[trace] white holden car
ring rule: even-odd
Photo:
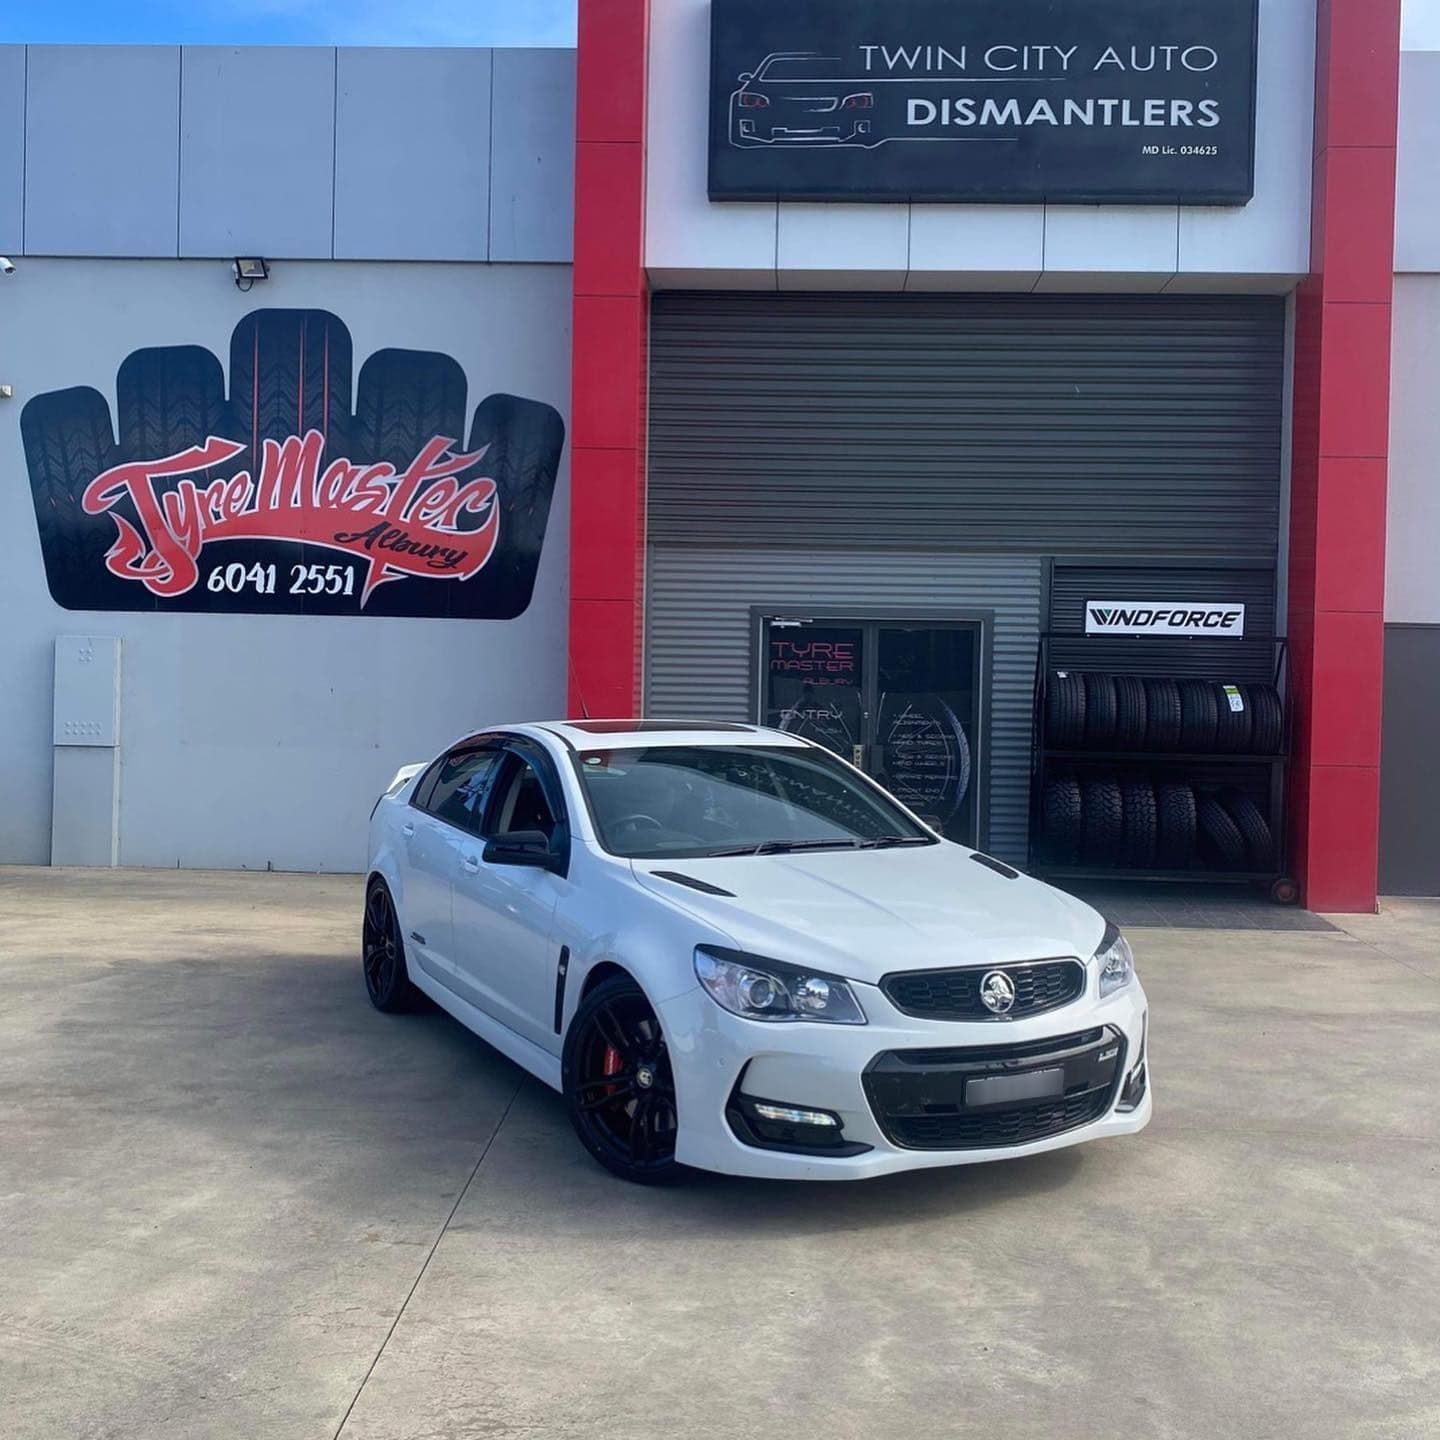
[[[670,1181],[687,1166],[744,1176],[848,1180],[925,1167],[998,1160],[1141,1130],[1150,1119],[1146,1002],[1127,941],[1092,908],[989,857],[945,840],[862,773],[825,749],[793,735],[746,725],[643,721],[578,721],[502,727],[468,736],[430,763],[403,767],[372,813],[362,962],[369,997],[380,1010],[401,1009],[417,989],[563,1096],[579,1138],[601,1164],[631,1181]]]

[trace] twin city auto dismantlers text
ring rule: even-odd
[[[936,80],[1063,82],[1083,74],[1149,74],[1204,75],[1220,64],[1219,50],[1205,45],[1106,46],[1096,53],[1075,45],[1044,44],[971,46],[861,44],[859,48],[867,75],[900,79],[908,75]],[[1040,95],[1034,98],[912,97],[907,102],[907,125],[919,128],[943,126],[1098,126],[1215,128],[1222,121],[1219,99],[1096,97],[1077,99]]]

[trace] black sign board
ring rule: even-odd
[[[709,193],[713,200],[804,200],[1243,204],[1253,195],[1253,139],[1257,0],[1213,0],[1183,6],[1172,0],[712,0]]]

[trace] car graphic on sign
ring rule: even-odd
[[[730,97],[730,143],[738,148],[780,145],[827,147],[840,145],[870,148],[886,140],[877,123],[877,93],[865,80],[847,77],[848,61],[815,52],[778,52],[767,55],[754,70],[738,75],[739,87]]]

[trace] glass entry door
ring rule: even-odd
[[[949,838],[972,846],[979,844],[977,776],[980,740],[982,625],[981,621],[841,620],[761,616],[759,722],[813,739],[858,765]]]

